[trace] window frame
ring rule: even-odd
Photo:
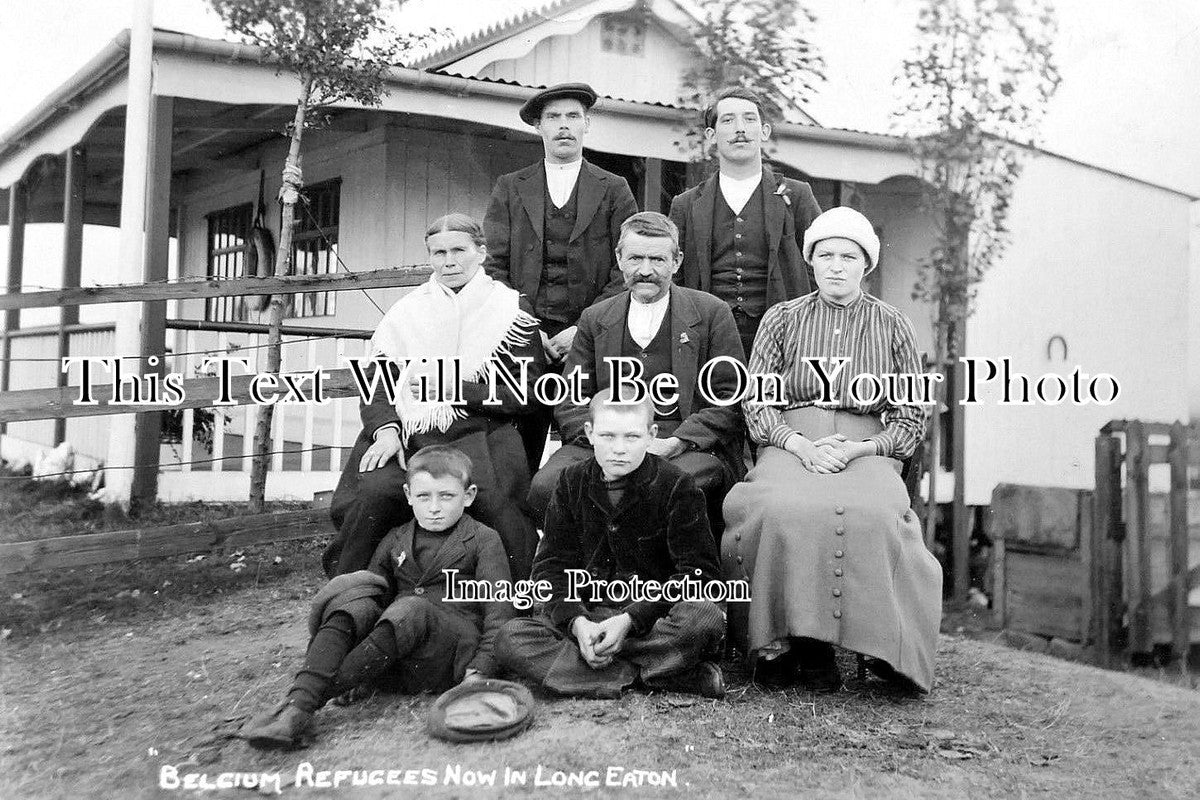
[[[254,203],[244,202],[206,213],[205,218],[207,223],[205,276],[210,279],[225,280],[247,277],[246,270],[249,262],[251,243],[250,233],[253,228]],[[205,298],[204,320],[214,322],[243,322],[249,320],[250,306],[245,296]],[[219,237],[232,237],[236,239],[240,234],[241,244],[218,243]],[[223,259],[218,267],[217,259]]]
[[[291,252],[289,256],[289,275],[333,274],[338,271],[338,246],[340,242],[340,210],[342,178],[339,176],[303,187],[300,194],[309,201],[306,207],[297,207],[294,212],[294,224]],[[336,316],[336,291],[315,291],[291,294],[285,314],[291,319]],[[315,264],[316,269],[308,269]]]

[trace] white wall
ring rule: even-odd
[[[1191,312],[1189,319],[1188,353],[1189,373],[1189,414],[1193,423],[1200,424],[1200,201],[1191,203],[1190,211],[1191,223],[1189,265],[1189,288],[1188,295]]]
[[[454,131],[381,124],[366,133],[352,135],[328,133],[306,137],[304,151],[304,181],[309,184],[340,177],[339,256],[355,272],[427,263],[423,234],[430,221],[450,211],[462,211],[482,220],[492,188],[498,176],[536,161],[542,151],[538,142],[514,142]],[[186,275],[205,275],[207,252],[207,213],[256,200],[258,189],[258,170],[234,172],[213,171],[195,176],[180,188],[184,212],[183,270]],[[339,292],[334,315],[285,320],[284,324],[374,330],[386,310],[408,289]],[[266,166],[266,222],[278,242],[279,211],[276,200],[284,154],[282,142],[265,147],[260,162]],[[175,332],[175,353],[215,348],[219,341],[252,346],[259,340],[247,335],[186,334]],[[287,442],[301,442],[307,409],[279,406],[275,415],[283,417],[282,434]],[[322,409],[311,416],[316,445],[333,443],[333,410]],[[308,345],[302,343],[283,347],[283,370],[310,370]],[[350,445],[360,428],[356,401],[345,400],[343,409],[341,444]],[[315,363],[327,369],[340,367],[332,339],[316,343]],[[240,434],[245,427],[244,409],[227,410],[227,432]],[[178,317],[203,320],[204,301],[184,301]],[[265,349],[241,351],[259,371],[265,370]],[[345,354],[359,357],[362,343],[348,340]],[[265,315],[252,312],[251,321],[265,321]]]
[[[515,81],[530,86],[543,86],[570,81],[586,81],[602,96],[653,103],[676,104],[679,100],[679,78],[688,66],[686,51],[660,25],[650,22],[646,27],[645,47],[640,55],[605,52],[601,46],[603,18],[597,16],[581,31],[571,36],[553,36],[542,40],[526,55],[493,63],[478,72],[478,77]]]
[[[881,298],[906,314],[915,326],[918,350],[933,356],[933,306],[925,302],[914,300],[912,296],[918,273],[918,263],[929,254],[933,242],[932,231],[927,214],[921,208],[920,197],[910,190],[899,188],[889,181],[876,186],[860,186],[858,191],[864,202],[861,210],[881,232],[880,269],[882,280]]]
[[[995,382],[980,393],[985,404],[967,409],[967,498],[969,503],[987,503],[994,485],[1001,481],[1074,488],[1092,488],[1094,439],[1103,423],[1116,418],[1167,421],[1186,418],[1188,393],[1189,267],[1189,202],[1185,197],[1048,155],[1030,161],[1016,191],[1011,217],[1012,245],[1004,259],[984,278],[977,310],[968,327],[968,354],[981,357],[1012,357],[1015,369],[1036,378],[1047,372],[1070,373],[1076,364],[1089,374],[1108,372],[1119,380],[1122,394],[1113,406],[999,406],[1000,390]],[[1056,333],[1067,339],[1069,359],[1047,358],[1047,342]]]

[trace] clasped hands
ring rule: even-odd
[[[541,332],[541,337],[544,348],[550,361],[555,363],[560,362],[564,359],[570,350],[574,338],[577,331],[577,326],[569,326],[552,337],[547,336],[545,332]]]
[[[592,621],[581,615],[573,619],[570,630],[577,642],[580,652],[586,663],[593,669],[602,669],[608,666],[619,652],[632,626],[632,619],[628,613],[622,613],[597,623]]]
[[[785,449],[799,459],[804,467],[812,472],[820,474],[833,474],[844,470],[849,463],[859,457],[876,454],[875,444],[868,441],[852,441],[842,434],[832,434],[813,441],[798,433],[793,433],[785,443]]]

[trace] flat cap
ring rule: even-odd
[[[552,100],[561,99],[575,99],[580,101],[586,109],[590,109],[596,102],[599,96],[587,83],[563,83],[546,88],[536,94],[524,103],[519,112],[520,119],[530,125],[535,125],[540,118],[544,106]]]
[[[534,700],[529,690],[521,684],[495,679],[485,679],[459,684],[438,697],[430,710],[427,722],[430,735],[447,741],[464,743],[506,739],[521,733],[532,723],[534,715]]]

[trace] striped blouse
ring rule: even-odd
[[[815,406],[880,416],[885,430],[867,439],[874,442],[878,454],[903,460],[912,454],[923,437],[927,418],[927,406],[893,404],[884,392],[870,404],[856,404],[849,393],[856,375],[921,374],[913,326],[907,317],[896,308],[864,292],[846,306],[836,306],[814,293],[775,305],[764,314],[749,361],[751,375],[778,374],[783,378],[783,405],[744,402],[748,431],[755,442],[781,447],[794,430],[784,421],[781,410]],[[821,370],[830,380],[832,402],[822,402],[823,381],[818,371],[802,359],[848,357],[848,363],[834,376],[836,363],[821,361]],[[870,380],[858,381],[857,397],[868,400],[875,391]]]

